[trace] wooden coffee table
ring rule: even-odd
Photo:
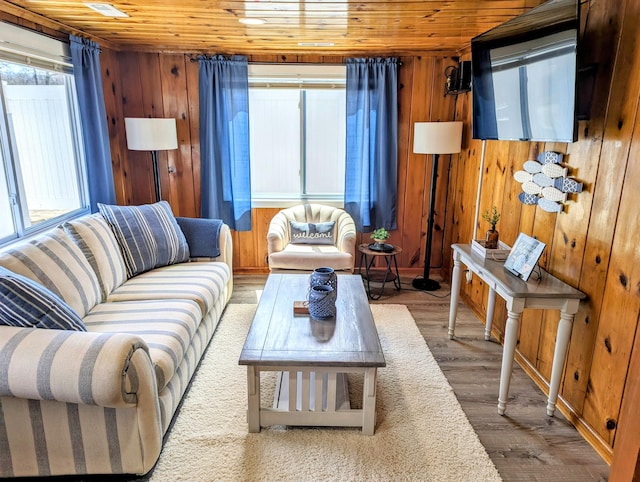
[[[305,300],[309,284],[309,275],[271,274],[268,278],[238,363],[247,366],[248,388],[248,432],[259,432],[262,426],[272,425],[309,426],[333,426],[362,427],[363,434],[374,435],[375,425],[376,381],[378,366],[383,368],[386,364],[361,277],[356,275],[339,275],[335,320],[314,321],[308,315],[294,315],[293,308],[294,301]],[[273,407],[262,407],[260,401],[260,374],[264,371],[279,371]],[[346,373],[363,373],[364,378],[362,409],[351,409],[349,402]]]

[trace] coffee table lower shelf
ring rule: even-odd
[[[373,435],[375,426],[375,408],[377,367],[285,367],[261,366],[247,366],[248,384],[248,417],[249,432],[259,432],[261,427],[273,425],[362,427],[363,433],[367,435]],[[261,371],[278,371],[273,407],[262,407],[260,403],[260,375]],[[362,409],[351,409],[349,399],[347,378],[346,373],[364,373],[364,379]]]

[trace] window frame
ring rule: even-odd
[[[11,128],[4,90],[0,84],[0,168],[4,171],[11,217],[9,221],[13,224],[13,232],[6,236],[0,237],[0,250],[15,243],[24,241],[64,222],[90,213],[88,189],[87,171],[78,101],[75,89],[75,82],[68,44],[20,27],[8,24],[0,24],[0,37],[12,40],[0,43],[0,62],[18,64],[59,73],[66,76],[64,85],[69,119],[71,149],[73,153],[76,175],[70,182],[76,183],[79,207],[29,226],[30,221],[27,203],[27,193],[22,183],[21,165],[17,151],[16,140]]]

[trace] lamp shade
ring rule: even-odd
[[[461,152],[462,129],[463,123],[458,121],[456,122],[416,122],[414,125],[414,130],[413,153],[420,154],[451,154]]]
[[[178,148],[176,124],[175,118],[125,118],[125,125],[127,144],[129,150],[146,151],[171,150]]]

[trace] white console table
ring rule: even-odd
[[[579,307],[579,303],[586,295],[543,270],[541,278],[536,280],[534,275],[526,282],[505,270],[504,263],[484,258],[472,251],[471,246],[467,244],[452,244],[454,265],[452,276],[450,309],[448,335],[451,340],[454,335],[462,272],[461,264],[465,265],[488,285],[489,289],[485,334],[486,341],[490,338],[491,326],[497,294],[505,300],[508,312],[505,330],[498,402],[498,414],[504,415],[506,407],[518,333],[522,314],[525,308],[560,310],[560,321],[557,329],[547,407],[547,415],[554,416],[558,394],[574,317]]]

